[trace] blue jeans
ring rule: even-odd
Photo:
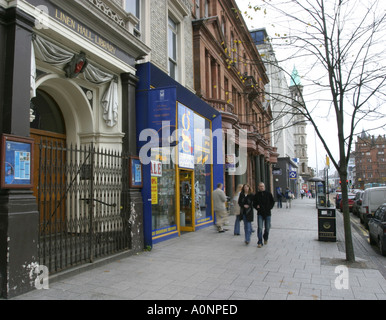
[[[258,215],[258,244],[263,244],[263,238],[265,242],[266,241],[268,240],[270,228],[271,226],[271,216],[264,217],[260,215]],[[265,229],[263,235],[263,223]]]
[[[252,228],[251,222],[247,220],[246,215],[243,215],[244,228],[245,234],[245,241],[249,243],[250,241],[251,236]]]
[[[241,216],[237,215],[236,214],[234,229],[234,233],[235,235],[239,235],[240,233],[240,221],[239,217]]]

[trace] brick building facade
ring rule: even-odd
[[[197,93],[205,101],[221,112],[223,130],[235,129],[236,150],[225,150],[225,157],[233,153],[238,157],[240,148],[239,133],[241,129],[247,131],[247,159],[240,159],[241,165],[245,167],[242,175],[235,175],[225,172],[226,193],[231,196],[236,186],[241,183],[248,183],[255,190],[260,180],[266,183],[267,189],[271,189],[272,183],[271,164],[276,163],[278,155],[271,142],[270,123],[272,119],[272,114],[269,102],[265,100],[265,85],[269,82],[263,62],[259,53],[253,42],[247,27],[239,11],[235,1],[201,1],[195,0],[193,4],[193,18],[194,86]]]
[[[386,137],[380,135],[377,137],[368,135],[364,132],[359,136],[357,137],[357,141],[355,145],[355,173],[356,171],[355,185],[363,190],[366,184],[372,184],[377,183],[382,184],[386,184],[386,162],[385,158],[386,148]]]

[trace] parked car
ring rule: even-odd
[[[352,209],[353,214],[359,217],[360,213],[360,210],[362,202],[364,192],[363,190],[359,190],[355,195],[354,203]]]
[[[368,222],[370,213],[372,216],[379,206],[385,202],[386,202],[386,187],[375,187],[373,188],[365,189],[363,197],[360,214],[360,218],[361,222],[365,225],[366,228],[368,228]]]
[[[349,211],[351,212],[353,207],[355,196],[355,194],[349,193],[348,196]],[[343,210],[343,201],[340,200],[339,208],[342,213]]]
[[[376,244],[379,246],[381,254],[386,257],[386,203],[383,203],[375,212],[373,217],[371,217],[368,224],[369,226],[369,235],[371,244]]]
[[[342,199],[342,194],[340,193],[336,193],[335,200],[335,204],[336,208],[339,208],[340,207],[341,197]]]

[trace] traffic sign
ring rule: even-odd
[[[295,171],[290,171],[289,174],[289,178],[292,179],[297,179],[297,172]]]

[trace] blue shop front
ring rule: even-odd
[[[215,218],[215,214],[213,210],[212,193],[217,183],[223,183],[224,175],[222,129],[221,114],[212,107],[151,63],[146,63],[137,66],[137,74],[139,78],[136,97],[137,137],[139,154],[142,165],[143,182],[142,193],[144,205],[144,236],[145,246],[151,246],[155,243],[179,236],[185,232],[193,232],[199,229],[213,225]]]

